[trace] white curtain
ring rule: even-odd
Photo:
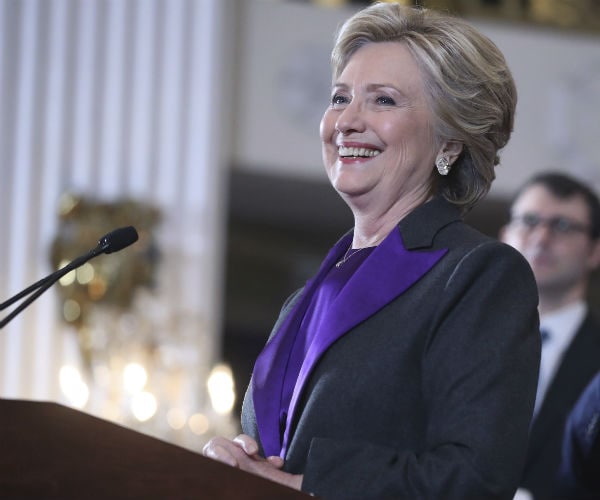
[[[201,366],[208,366],[218,358],[223,268],[225,159],[221,130],[229,92],[225,65],[230,47],[230,3],[219,0],[0,0],[0,302],[51,272],[49,248],[57,229],[59,196],[68,191],[106,200],[128,197],[156,205],[164,216],[156,234],[163,259],[158,287],[171,316],[179,319],[171,326],[197,332],[189,347]],[[0,397],[63,400],[58,384],[58,371],[63,364],[77,361],[75,338],[60,320],[55,290],[49,291],[0,331]],[[202,378],[201,370],[189,376]]]

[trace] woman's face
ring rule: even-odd
[[[353,55],[333,87],[331,103],[323,116],[320,129],[325,167],[331,184],[352,205],[382,204],[383,209],[398,203],[421,203],[428,194],[437,151],[434,147],[432,131],[433,117],[425,98],[423,79],[416,63],[406,46],[398,41],[366,44]]]

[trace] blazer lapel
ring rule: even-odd
[[[337,242],[327,255],[315,277],[307,282],[299,298],[281,324],[275,326],[273,335],[255,362],[252,378],[252,392],[257,424],[262,446],[266,456],[279,454],[281,447],[281,443],[279,415],[284,378],[289,356],[298,330],[311,298],[328,271],[337,261],[352,241],[352,232],[349,232]]]

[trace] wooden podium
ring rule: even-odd
[[[151,499],[262,500],[303,500],[311,496],[225,465],[183,448],[55,403],[0,399],[0,498],[21,499],[106,499],[129,498]]]

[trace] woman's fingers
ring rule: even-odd
[[[239,455],[245,455],[244,450],[236,443],[228,439],[221,437],[217,437],[212,439],[202,448],[203,455],[207,457],[224,463],[234,467],[239,467]]]
[[[249,436],[244,434],[240,434],[233,439],[233,442],[240,446],[244,450],[246,454],[251,456],[258,454],[259,448],[257,442]]]
[[[268,456],[266,460],[273,466],[278,469],[282,468],[284,464],[284,459],[279,456]]]
[[[204,446],[202,451],[204,456],[214,459],[235,467],[241,467],[241,462],[249,457],[256,458],[259,451],[259,447],[256,441],[249,436],[242,434],[235,437],[232,441],[223,437],[217,437],[213,438]]]

